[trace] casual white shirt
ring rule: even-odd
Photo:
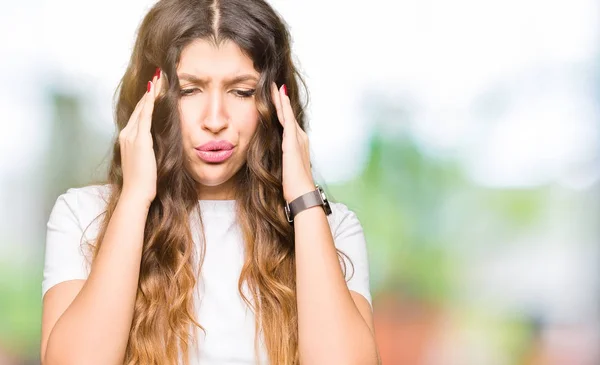
[[[238,281],[244,257],[244,247],[241,232],[235,220],[235,200],[199,200],[205,231],[206,249],[199,279],[197,283],[196,318],[207,332],[198,331],[198,348],[192,349],[191,356],[192,364],[213,365],[255,364],[254,341],[254,315],[238,293]],[[97,234],[110,190],[109,185],[92,185],[81,188],[71,188],[57,198],[48,220],[42,288],[42,296],[55,284],[74,279],[86,279],[89,274],[90,253],[85,244],[86,240],[93,242]],[[371,303],[367,249],[362,226],[355,213],[342,203],[330,202],[332,214],[327,216],[336,247],[351,259],[354,269],[347,263],[347,285],[349,289],[362,295]],[[199,245],[199,227],[195,219],[191,224],[195,244]],[[266,352],[261,342],[260,357],[266,363]]]

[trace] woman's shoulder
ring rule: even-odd
[[[73,187],[69,188],[62,194],[58,197],[55,210],[62,205],[66,205],[70,213],[74,215],[83,231],[88,225],[96,220],[106,209],[111,190],[111,184],[93,184],[80,187]]]
[[[329,204],[331,208],[331,214],[327,216],[334,239],[335,238],[343,234],[354,234],[358,233],[362,233],[362,225],[355,211],[346,204],[341,202],[334,202],[330,201]]]
[[[112,189],[110,184],[93,184],[81,187],[74,187],[68,188],[64,194],[62,194],[64,198],[76,202],[78,211],[82,211],[104,209],[108,201]]]

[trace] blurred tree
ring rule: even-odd
[[[52,89],[47,95],[53,113],[50,118],[49,139],[49,149],[40,161],[40,169],[34,169],[23,179],[28,186],[27,191],[39,192],[38,201],[34,197],[32,209],[27,211],[31,217],[31,221],[40,223],[31,234],[36,244],[35,249],[39,254],[34,261],[23,265],[17,262],[5,261],[0,262],[0,277],[14,280],[0,280],[0,298],[8,298],[8,300],[0,300],[0,346],[22,358],[24,362],[39,363],[39,343],[41,324],[41,286],[43,262],[42,260],[45,237],[45,224],[57,197],[71,187],[83,186],[95,180],[94,174],[109,148],[109,140],[106,135],[95,135],[89,127],[90,116],[83,112],[85,103],[83,97]],[[29,242],[25,242],[25,247],[30,247]]]

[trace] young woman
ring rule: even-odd
[[[70,189],[58,198],[48,221],[44,274],[41,357],[43,365],[146,364],[375,364],[379,361],[374,338],[366,246],[362,227],[355,214],[342,203],[329,203],[312,177],[304,109],[300,102],[299,75],[293,64],[287,27],[274,10],[264,0],[160,0],[148,13],[141,24],[130,62],[120,85],[115,115],[118,131],[107,183]]]

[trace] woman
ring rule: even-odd
[[[364,235],[356,215],[343,204],[323,202],[312,178],[303,108],[300,104],[299,75],[292,62],[288,29],[272,8],[263,0],[160,0],[148,13],[140,26],[130,63],[121,82],[116,109],[117,134],[107,184],[70,189],[58,198],[48,222],[43,288],[42,364],[246,364],[251,363],[294,364],[374,364],[378,362],[373,330]]]

